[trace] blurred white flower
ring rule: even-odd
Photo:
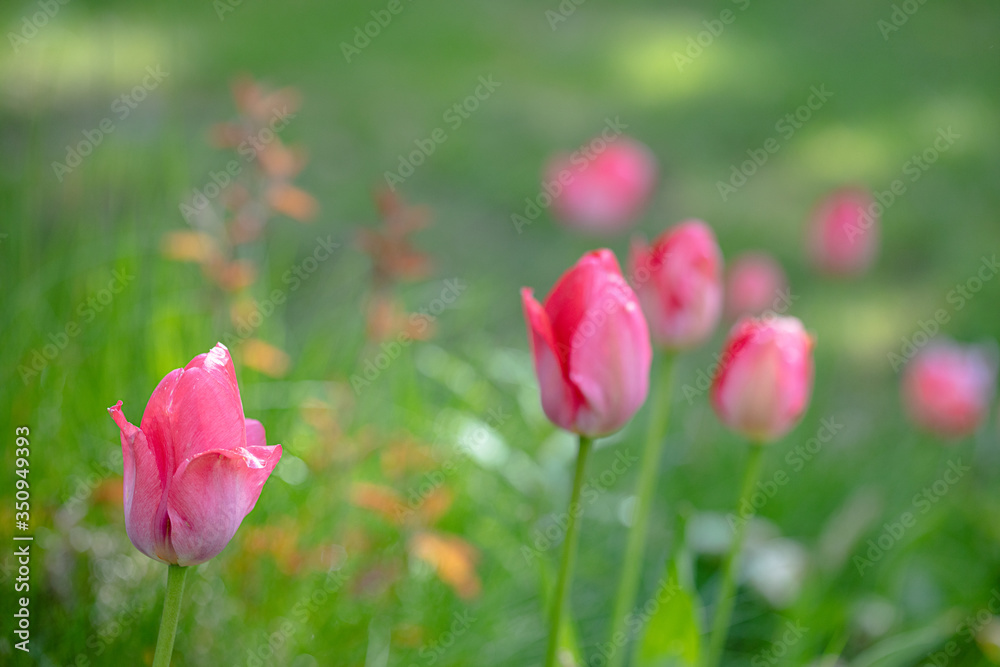
[[[853,624],[857,633],[871,639],[876,639],[888,633],[895,623],[898,613],[897,608],[887,599],[877,596],[869,596],[858,602],[855,606],[853,616]]]
[[[727,552],[732,538],[732,531],[723,514],[712,512],[698,512],[689,519],[686,528],[686,539],[690,548],[695,554],[706,555],[722,555]]]
[[[799,594],[807,565],[807,551],[797,542],[787,538],[778,538],[748,546],[744,572],[748,583],[766,599],[774,608],[783,608],[795,601]]]

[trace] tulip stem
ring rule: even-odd
[[[555,667],[557,658],[563,613],[567,603],[577,547],[579,531],[579,518],[582,513],[580,498],[583,485],[586,461],[593,444],[592,438],[581,435],[579,439],[579,448],[571,497],[568,514],[568,524],[564,539],[559,572],[554,596],[551,602],[551,623],[545,663],[545,667]]]
[[[740,519],[736,523],[731,546],[724,563],[722,579],[717,599],[709,645],[706,657],[705,667],[714,667],[719,663],[727,634],[735,599],[734,590],[734,578],[738,568],[747,525],[753,517],[752,514],[745,517],[739,515],[745,505],[751,507],[750,499],[760,474],[765,446],[759,443],[751,443],[748,460],[744,473],[740,498],[737,508],[737,515]]]
[[[153,667],[169,667],[175,639],[186,576],[189,568],[171,564],[168,567],[168,580],[163,612],[153,662]]]
[[[634,604],[640,581],[645,551],[649,517],[661,459],[665,432],[669,416],[674,354],[663,351],[653,380],[654,384],[650,401],[650,412],[647,435],[639,468],[634,511],[629,530],[622,571],[613,611],[610,646],[621,647],[610,656],[608,667],[618,667],[623,664],[626,653],[625,648],[629,638],[625,635],[625,624],[629,609]]]

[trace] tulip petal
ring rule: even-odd
[[[653,340],[662,346],[673,349],[685,349],[698,344],[710,335],[716,326],[721,311],[722,299],[721,269],[722,260],[714,234],[709,226],[700,220],[688,220],[667,230],[650,246],[639,240],[633,241],[630,260],[631,274],[640,301],[648,320]]]
[[[723,352],[719,370],[713,382],[711,396],[713,406],[723,423],[759,443],[769,442],[785,434],[798,420],[808,405],[813,378],[812,341],[796,318],[785,317],[762,319],[745,318],[734,326]]]
[[[776,425],[785,424],[784,413],[781,405],[780,382],[780,353],[773,343],[762,343],[758,346],[748,348],[744,354],[735,357],[726,372],[730,382],[722,383],[718,398],[732,422],[740,425],[742,432],[752,440],[764,442],[775,439]],[[751,391],[747,390],[748,385],[755,388]]]
[[[539,381],[542,406],[545,413],[553,423],[568,430],[573,430],[573,425],[580,400],[578,392],[570,382],[555,341],[551,322],[546,312],[534,297],[530,288],[523,288],[521,292],[523,306],[528,327],[536,371]]]
[[[163,495],[161,478],[155,453],[150,447],[146,437],[140,429],[127,421],[121,409],[122,400],[108,410],[120,430],[124,468],[123,494],[126,534],[137,549],[151,558],[165,562],[170,561],[157,555],[157,545],[165,544],[165,530],[155,530],[157,510]]]
[[[247,448],[262,447],[266,446],[266,434],[263,425],[257,420],[249,418],[245,420],[246,427],[247,443]]]
[[[176,371],[178,378],[171,394],[151,417],[156,421],[147,427],[145,414],[142,429],[153,439],[163,443],[174,469],[182,461],[202,452],[222,448],[235,449],[246,445],[245,419],[232,362],[227,349],[220,344],[209,353],[198,356],[182,370]],[[157,437],[153,438],[153,427]]]
[[[912,420],[923,429],[950,439],[956,439],[974,433],[988,414],[994,396],[997,361],[995,349],[985,346],[960,345],[949,340],[934,342],[924,349],[907,365],[903,380],[903,395],[905,404]]]
[[[579,410],[576,426],[578,431],[590,435],[603,435],[620,429],[644,402],[648,392],[648,375],[651,359],[651,352],[648,329],[637,300],[621,275],[608,273],[605,277],[599,295],[592,299],[588,310],[575,333],[569,360],[569,378],[583,397],[586,406]]]
[[[652,152],[643,144],[625,137],[618,137],[581,163],[577,155],[559,154],[552,157],[545,170],[546,181],[562,183],[560,191],[553,195],[552,208],[556,218],[572,228],[590,232],[606,233],[617,231],[633,223],[648,202],[656,185],[658,168]]]
[[[648,389],[648,376],[651,357],[648,328],[636,296],[623,277],[617,260],[611,250],[601,249],[587,253],[560,278],[541,307],[527,288],[521,291],[532,340],[532,347],[546,415],[558,426],[574,432],[590,436],[606,435],[620,428],[644,402]]]
[[[560,355],[560,359],[565,367],[574,342],[573,337],[581,322],[588,314],[589,305],[603,298],[604,288],[609,274],[621,276],[621,272],[616,258],[610,250],[601,249],[588,253],[555,284],[545,302],[544,309],[548,316],[555,346]]]
[[[634,236],[630,244],[628,262],[630,277],[638,283],[643,283],[651,277],[645,272],[651,272],[652,267],[651,263],[652,255],[651,248],[642,236]]]
[[[230,541],[246,515],[253,509],[265,482],[280,458],[282,451],[281,445],[239,447],[232,449],[215,449],[199,452],[181,463],[170,485],[168,504],[172,545],[177,555],[177,564],[184,566],[199,564],[217,555]]]
[[[188,363],[184,370],[199,368],[204,370],[224,384],[235,394],[239,397],[239,390],[233,362],[227,347],[221,343],[217,343],[210,352],[198,355]]]
[[[846,188],[832,193],[818,205],[811,223],[809,239],[809,250],[813,261],[821,271],[837,275],[848,275],[862,273],[874,261],[879,241],[878,218],[873,212],[873,199],[866,190],[855,188]]]
[[[175,369],[166,375],[155,388],[144,410],[140,426],[155,456],[161,484],[165,488],[176,467],[170,418],[174,392],[183,373],[183,369]]]

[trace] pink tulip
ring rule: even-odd
[[[245,419],[234,368],[228,349],[220,343],[208,353],[196,356],[186,367],[169,372],[154,390],[144,412],[139,429],[126,420],[119,402],[108,410],[120,429],[124,464],[124,509],[127,534],[136,548],[153,559],[183,566],[195,565],[213,558],[228,544],[246,515],[253,509],[264,484],[280,458],[282,445],[266,446],[263,424],[253,419]]]
[[[912,420],[918,427],[947,438],[959,438],[973,433],[986,418],[994,395],[997,366],[996,352],[988,347],[972,345],[965,346],[949,341],[940,341],[932,344],[918,353],[906,366],[902,383],[904,405]]]
[[[866,191],[859,189],[843,189],[833,193],[819,204],[812,218],[808,239],[808,250],[814,265],[822,272],[837,275],[850,275],[863,273],[873,262],[877,253],[879,232],[878,218],[874,214],[873,206],[875,202]]]
[[[551,421],[564,429],[591,437],[609,434],[621,428],[646,400],[652,353],[647,326],[635,294],[622,276],[618,263],[611,251],[603,249],[588,253],[560,278],[542,307],[534,297],[531,288],[523,288],[521,293],[544,411]]]
[[[725,296],[727,317],[734,320],[744,315],[757,315],[768,310],[774,310],[782,304],[782,296],[789,287],[782,267],[768,254],[756,252],[748,252],[737,257],[730,266],[727,272]]]
[[[630,257],[630,274],[641,304],[649,322],[653,341],[660,346],[673,349],[689,348],[699,344],[712,334],[718,322],[722,305],[722,257],[714,235],[709,226],[699,220],[691,220],[677,225],[666,231],[650,246],[639,240],[633,241]]]
[[[561,154],[554,157],[545,169],[545,180],[552,198],[552,208],[555,216],[571,228],[591,233],[614,233],[631,225],[643,211],[653,192],[658,176],[656,161],[651,151],[644,145],[634,140],[620,136],[607,142],[600,138],[594,140],[588,150],[569,155]]]
[[[711,390],[711,402],[720,420],[730,428],[758,443],[765,443],[781,437],[798,421],[809,403],[813,376],[812,340],[796,317],[777,317],[764,319],[745,318],[736,324],[729,334]]]

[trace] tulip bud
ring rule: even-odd
[[[263,485],[283,453],[280,445],[266,446],[264,428],[257,420],[245,419],[234,368],[228,349],[220,343],[208,353],[195,357],[186,367],[169,372],[154,390],[138,428],[125,420],[120,401],[108,411],[120,429],[124,464],[124,510],[127,535],[137,549],[153,559],[183,566],[195,565],[213,558],[228,544],[244,518],[255,506]]]
[[[920,428],[944,437],[956,439],[973,433],[986,418],[994,395],[997,370],[997,357],[995,349],[988,346],[960,345],[951,341],[938,341],[923,349],[907,364],[902,382],[902,390],[904,405],[912,420]]]
[[[811,259],[817,269],[824,273],[839,275],[851,275],[863,273],[873,262],[877,253],[879,232],[878,219],[873,210],[875,203],[866,191],[858,189],[843,189],[835,192],[821,202],[814,213],[808,235],[808,248]]]
[[[733,320],[745,315],[758,315],[766,311],[785,312],[780,308],[788,306],[786,292],[789,284],[781,267],[771,256],[764,253],[750,252],[738,256],[728,268],[726,282],[725,297],[727,317]]]
[[[733,327],[723,349],[719,369],[714,379],[711,391],[711,402],[721,421],[730,428],[761,444],[781,437],[795,424],[804,412],[810,399],[813,375],[812,340],[796,317],[777,317],[764,319],[744,318]]]
[[[569,228],[592,233],[613,233],[630,226],[642,212],[651,197],[657,178],[657,165],[652,153],[644,144],[620,135],[606,142],[601,138],[596,139],[585,149],[569,155],[556,155],[545,168],[545,182],[552,199],[553,214]]]
[[[722,257],[712,230],[707,224],[697,220],[692,220],[677,225],[665,232],[649,247],[641,240],[633,240],[630,256],[630,276],[650,325],[651,337],[656,344],[670,349],[684,349],[698,345],[711,335],[718,322],[722,305]]]
[[[643,404],[647,395],[652,353],[647,326],[635,294],[622,276],[618,263],[611,251],[604,249],[588,253],[571,269],[562,276],[542,305],[535,299],[530,288],[523,288],[521,293],[544,411],[551,421],[566,430],[592,437],[609,434],[621,428]]]

